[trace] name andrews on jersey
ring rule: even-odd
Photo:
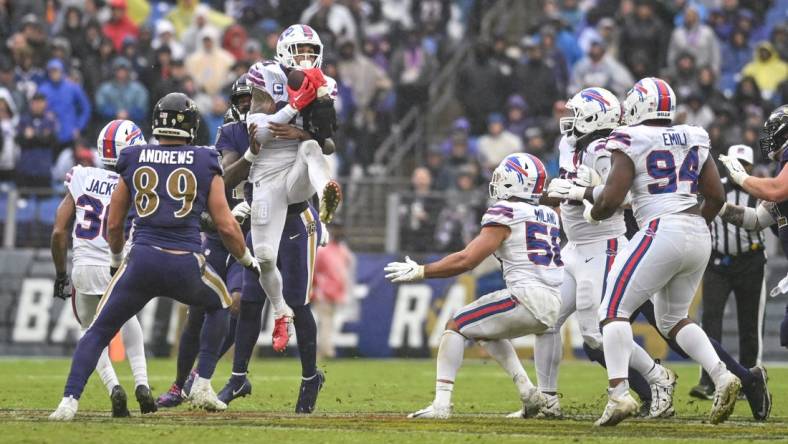
[[[140,151],[138,163],[176,164],[193,164],[193,151],[165,151],[153,149],[144,149]]]

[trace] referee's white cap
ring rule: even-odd
[[[737,144],[729,147],[728,152],[728,156],[744,161],[752,165],[754,161],[753,149],[749,146],[742,144]]]

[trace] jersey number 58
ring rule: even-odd
[[[528,258],[536,265],[549,266],[551,262],[558,266],[563,266],[560,255],[560,229],[553,227],[549,227],[544,224],[536,222],[528,222],[526,225],[526,246],[528,254]]]

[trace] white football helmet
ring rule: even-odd
[[[308,25],[297,24],[292,25],[285,29],[279,37],[276,48],[277,52],[276,60],[285,67],[290,69],[297,68],[305,69],[312,68],[319,68],[322,66],[323,52],[323,45],[316,31]],[[310,63],[310,57],[297,63],[295,57],[301,55],[307,55],[311,56],[313,54],[302,54],[298,52],[298,45],[312,45],[315,49],[314,59],[313,57]]]
[[[97,141],[98,156],[104,166],[114,166],[121,151],[128,146],[146,144],[146,141],[139,127],[133,122],[129,120],[113,120],[106,125],[100,132]]]
[[[570,137],[574,136],[579,138],[602,129],[614,129],[620,125],[621,117],[621,104],[612,92],[602,88],[587,88],[580,91],[567,102],[566,108],[573,112],[574,116],[561,118],[559,122],[561,134]]]
[[[516,153],[506,157],[494,171],[489,186],[489,194],[491,198],[498,200],[505,200],[511,197],[517,197],[532,203],[537,203],[542,194],[547,176],[543,163],[535,156],[525,153]]]
[[[676,104],[676,95],[668,83],[661,79],[653,77],[647,77],[637,82],[627,94],[624,104],[624,120],[627,125],[635,125],[647,120],[660,119],[673,120],[675,114]]]

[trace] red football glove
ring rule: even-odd
[[[307,79],[314,85],[316,90],[323,86],[327,85],[325,78],[320,68],[311,68],[303,70],[303,71]]]
[[[289,104],[297,110],[301,110],[310,104],[315,100],[317,93],[317,89],[311,81],[308,74],[304,79],[299,89],[295,90],[288,85],[287,88]]]

